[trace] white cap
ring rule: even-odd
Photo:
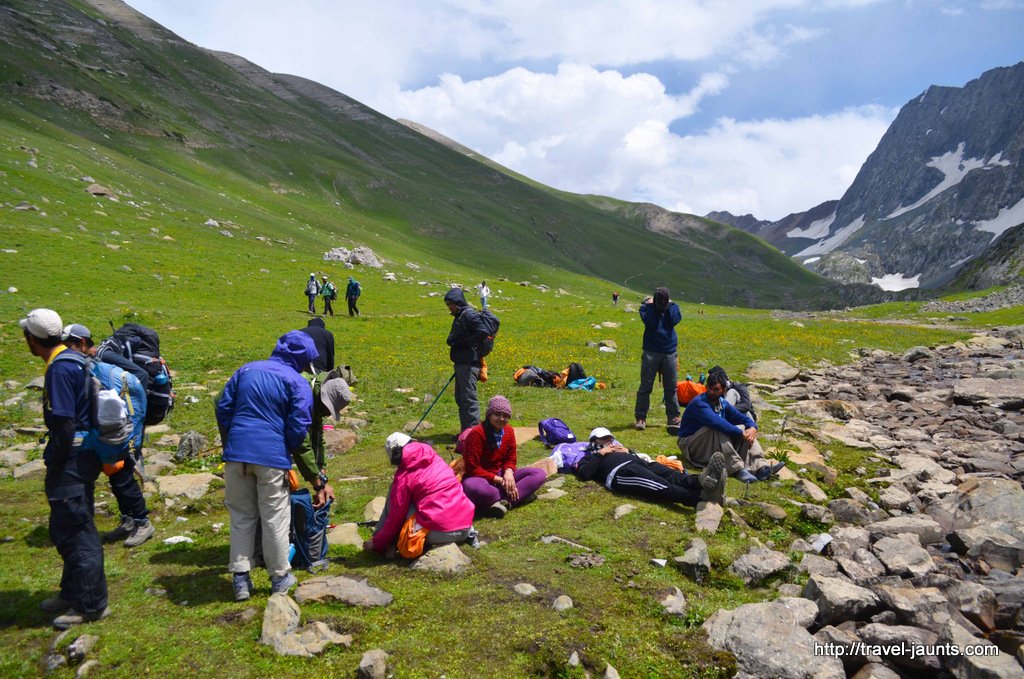
[[[20,327],[26,330],[35,337],[41,339],[46,339],[52,337],[58,338],[62,335],[63,329],[63,324],[59,315],[54,310],[43,308],[38,308],[29,312],[26,317],[19,321]]]
[[[412,440],[410,436],[402,432],[394,432],[387,437],[385,444],[385,450],[389,453],[393,450],[403,448]]]
[[[613,436],[612,432],[608,429],[604,427],[597,427],[591,431],[588,440],[592,440],[606,437]]]

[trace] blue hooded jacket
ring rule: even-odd
[[[279,339],[269,359],[251,362],[238,369],[228,382],[216,407],[216,414],[222,437],[224,461],[250,463],[277,469],[290,469],[292,465],[291,452],[299,449],[312,422],[312,387],[299,373],[318,356],[313,339],[301,331],[289,331]]]
[[[670,302],[664,311],[659,311],[653,302],[643,304],[640,308],[639,313],[645,327],[642,347],[644,351],[666,354],[676,353],[678,341],[675,327],[681,320],[681,312],[676,302]]]

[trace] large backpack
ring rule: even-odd
[[[541,440],[546,446],[552,446],[562,443],[573,443],[577,440],[575,435],[565,422],[558,418],[548,418],[537,422]]]
[[[496,315],[488,308],[484,308],[479,312],[479,316],[486,335],[484,339],[480,341],[480,356],[485,357],[493,351],[495,337],[499,330],[500,325],[500,321]]]
[[[99,345],[96,355],[99,360],[105,363],[111,363],[131,372],[141,381],[146,391],[147,403],[145,425],[154,425],[163,421],[174,405],[174,396],[172,380],[165,361],[160,353],[158,333],[148,327],[133,323],[126,323],[116,330],[111,337],[106,339]]]
[[[141,450],[146,410],[146,395],[141,383],[135,376],[115,365],[99,362],[73,351],[63,351],[53,360],[74,361],[85,369],[93,428],[89,431],[85,445],[93,450],[104,464],[113,464],[121,460],[130,452]]]
[[[731,389],[735,389],[739,395],[739,399],[735,405],[738,410],[748,415],[755,420],[757,419],[752,403],[748,386],[746,384],[730,381],[729,385]]]
[[[328,501],[324,506],[314,509],[308,489],[301,489],[290,494],[291,514],[290,541],[295,550],[292,562],[293,567],[307,570],[312,573],[321,572],[329,567],[327,531],[329,526],[329,513],[332,502]]]

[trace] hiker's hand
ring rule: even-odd
[[[743,437],[749,445],[753,445],[756,439],[757,435],[757,428],[749,428],[744,430]]]
[[[610,453],[621,452],[628,452],[628,449],[620,444],[614,443],[603,447],[597,452],[601,455],[606,455]]]
[[[372,543],[372,539],[367,539],[369,540],[364,541],[362,545],[362,549],[365,551],[374,551],[373,548]]]
[[[506,493],[511,503],[517,502],[519,499],[518,489],[515,482],[514,474],[511,469],[506,469],[504,473],[503,479]]]
[[[335,497],[333,489],[330,484],[325,484],[321,489],[315,492],[312,502],[313,508],[319,508],[325,505],[329,501],[333,501]]]

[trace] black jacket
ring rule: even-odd
[[[333,334],[325,328],[325,324],[322,318],[314,318],[309,320],[307,327],[300,330],[311,337],[319,355],[313,364],[317,372],[327,372],[335,368],[334,359],[335,342]]]
[[[603,485],[606,481],[609,473],[618,467],[627,463],[637,463],[646,465],[645,461],[630,452],[625,453],[619,452],[609,453],[605,455],[600,455],[595,451],[587,454],[579,463],[575,471],[578,478],[582,481],[592,480]]]
[[[479,314],[465,299],[463,291],[458,288],[453,288],[446,293],[444,300],[455,304],[459,310],[457,315],[453,318],[451,329],[447,338],[447,343],[450,348],[450,358],[454,364],[479,364],[481,358],[480,353],[480,345],[487,334]]]

